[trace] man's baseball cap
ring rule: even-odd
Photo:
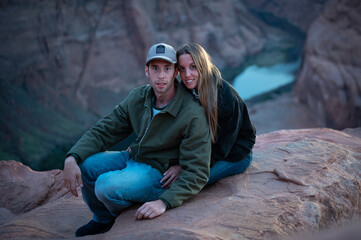
[[[169,62],[174,64],[177,62],[176,53],[175,49],[171,46],[167,44],[163,43],[159,43],[154,45],[149,49],[146,60],[146,66],[151,60],[156,59],[162,59]]]

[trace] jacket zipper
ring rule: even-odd
[[[140,147],[143,140],[148,130],[151,123],[156,116],[154,116],[152,117],[151,109],[146,105],[145,106],[149,109],[151,117],[151,118],[148,122],[147,128],[146,128],[145,132],[139,142],[138,147],[138,151],[137,155],[139,159],[140,156]]]

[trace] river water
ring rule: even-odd
[[[297,71],[300,65],[300,60],[295,62],[287,63],[282,63],[267,67],[260,67],[256,65],[252,65],[248,67],[240,74],[234,79],[233,85],[243,100],[246,100],[263,93],[271,91],[294,81],[296,76]]]

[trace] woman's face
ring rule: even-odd
[[[189,54],[183,54],[178,57],[179,73],[182,81],[188,89],[197,89],[199,78],[199,74],[195,64],[191,55]]]

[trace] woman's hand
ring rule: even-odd
[[[163,183],[162,188],[169,188],[175,180],[177,180],[180,173],[181,173],[182,169],[180,165],[174,165],[176,166],[171,166],[163,175],[165,176],[161,179],[160,183]]]

